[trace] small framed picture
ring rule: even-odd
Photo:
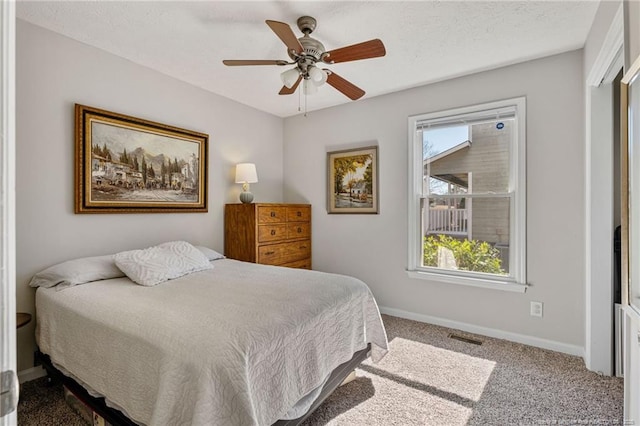
[[[378,176],[378,146],[373,146],[332,152],[327,153],[328,198],[327,203],[327,210],[329,214],[338,214],[342,213],[353,214],[377,214],[379,209]]]

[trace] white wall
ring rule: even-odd
[[[251,186],[257,201],[282,202],[282,119],[256,110],[202,90],[126,60],[25,22],[18,20],[17,29],[17,310],[34,313],[34,290],[28,287],[29,278],[38,271],[55,263],[77,257],[112,253],[127,249],[140,248],[169,240],[182,239],[223,251],[223,204],[236,201],[241,188],[233,182],[234,165],[240,161],[256,162],[260,182]],[[84,104],[209,134],[209,213],[74,215],[74,103]],[[32,367],[33,323],[18,331],[18,370]]]
[[[637,0],[625,0],[624,4],[625,8],[625,67],[629,68],[638,57],[640,57],[640,2]]]
[[[552,341],[580,351],[584,344],[584,190],[584,139],[583,58],[580,50],[353,103],[286,119],[284,127],[284,198],[290,202],[310,202],[313,206],[313,265],[315,269],[353,275],[368,283],[380,305],[422,315],[427,315]],[[521,294],[410,279],[406,274],[407,256],[407,116],[514,97],[527,97],[527,184],[528,280],[531,286],[525,294]],[[326,210],[326,152],[356,144],[370,145],[374,141],[379,145],[380,215],[327,215]],[[544,318],[529,317],[529,301],[544,301]]]
[[[599,53],[602,48],[607,33],[618,10],[622,3],[622,0],[611,0],[609,1],[601,1],[595,16],[584,47],[584,63],[585,77],[587,77],[589,72],[594,64]]]

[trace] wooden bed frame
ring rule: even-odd
[[[106,405],[105,398],[91,396],[83,386],[73,379],[65,375],[54,366],[49,356],[37,350],[36,353],[36,359],[40,361],[46,370],[49,380],[53,383],[59,382],[66,386],[73,394],[96,413],[102,417],[105,421],[114,426],[139,426],[120,411]],[[340,365],[334,369],[319,395],[305,414],[297,419],[289,420],[280,420],[274,423],[273,426],[295,426],[300,424],[315,411],[326,398],[348,377],[350,373],[368,357],[370,349],[370,343],[366,348],[357,352],[353,355],[352,359]]]

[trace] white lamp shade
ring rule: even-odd
[[[256,169],[255,164],[251,163],[241,163],[236,165],[236,175],[235,179],[236,183],[257,183],[258,181]]]
[[[316,86],[320,86],[324,84],[327,80],[328,76],[326,71],[320,69],[314,66],[309,69],[309,75],[311,79]]]
[[[287,88],[291,89],[297,81],[300,75],[298,68],[293,68],[288,70],[281,73],[281,79],[283,83]]]
[[[306,95],[311,95],[317,93],[318,89],[316,85],[309,79],[305,79],[304,82],[303,88],[305,96]]]

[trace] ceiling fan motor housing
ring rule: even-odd
[[[298,39],[303,47],[304,50],[303,53],[304,56],[310,56],[316,61],[321,61],[322,56],[325,52],[325,48],[323,44],[319,41],[306,35]]]
[[[289,50],[289,55],[293,60],[297,62],[302,69],[314,64],[317,62],[322,60],[325,49],[324,45],[316,39],[309,36],[315,29],[317,25],[317,22],[315,18],[308,16],[303,16],[297,19],[297,26],[304,35],[304,36],[297,39],[303,47],[303,52],[300,54],[290,51]]]

